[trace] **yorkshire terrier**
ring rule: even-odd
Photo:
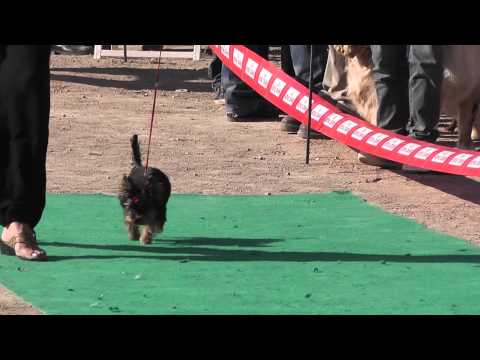
[[[120,204],[124,210],[124,222],[126,226],[130,240],[139,240],[142,245],[151,244],[154,234],[162,232],[166,220],[167,203],[171,193],[171,184],[168,177],[161,170],[149,166],[145,175],[145,167],[142,166],[140,148],[137,135],[133,135],[131,139],[132,155],[132,169],[128,176],[124,175],[121,183],[119,195]]]

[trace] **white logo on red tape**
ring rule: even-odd
[[[344,122],[337,128],[337,132],[339,132],[345,135],[353,128],[358,125],[358,124],[350,120],[348,120]]]
[[[234,48],[233,55],[233,61],[236,66],[241,69],[242,67],[244,56],[244,54],[240,51],[238,49]]]
[[[258,67],[258,63],[249,58],[246,65],[245,72],[250,78],[254,79],[255,77],[256,71]]]
[[[320,104],[317,104],[314,108],[312,104],[313,110],[312,108],[311,118],[316,121],[319,121],[322,116],[326,113],[328,112],[328,108]],[[308,110],[308,106],[307,104],[307,108]],[[307,103],[308,105],[308,100]]]
[[[258,80],[258,83],[263,87],[266,89],[270,80],[272,76],[272,72],[271,74],[267,69],[263,68],[260,73]]]
[[[467,160],[473,156],[472,154],[460,154],[456,156],[449,162],[450,165],[459,166],[463,165],[465,162]]]
[[[416,153],[414,157],[418,159],[424,160],[428,158],[431,154],[438,150],[438,149],[431,147],[425,147]]]
[[[421,146],[415,143],[409,143],[405,145],[398,151],[399,154],[407,156],[420,147],[422,147]]]
[[[377,146],[381,141],[389,137],[388,136],[388,135],[381,133],[377,133],[370,136],[370,137],[367,141],[367,143],[373,146]]]
[[[331,113],[324,122],[324,125],[330,128],[333,128],[336,124],[339,121],[344,117],[340,115],[335,113]]]
[[[303,96],[303,97],[298,103],[296,107],[296,108],[299,112],[304,113],[308,110],[309,102],[309,97],[307,96]],[[312,101],[312,107],[313,105],[313,99]]]
[[[444,163],[448,157],[449,157],[454,154],[455,154],[455,152],[449,151],[441,151],[433,157],[431,161],[437,163]]]
[[[223,55],[227,58],[229,58],[230,45],[221,45],[221,51]]]
[[[397,146],[405,142],[404,140],[397,138],[392,138],[384,143],[382,146],[383,149],[390,151],[394,150]]]
[[[475,157],[472,161],[471,160],[467,166],[469,168],[480,168],[480,156]]]
[[[273,94],[277,97],[279,97],[280,94],[286,85],[286,83],[282,80],[280,78],[276,78],[273,83],[271,87],[270,92]]]
[[[291,106],[296,99],[300,93],[299,91],[292,87],[290,87],[283,98],[283,102],[284,102]]]
[[[366,136],[370,133],[374,131],[366,127],[361,127],[353,132],[351,136],[356,139],[360,141]]]

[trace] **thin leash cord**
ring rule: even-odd
[[[308,113],[307,133],[306,150],[306,157],[305,161],[307,165],[309,164],[310,152],[310,139],[311,123],[312,101],[312,87],[313,75],[312,71],[313,55],[313,45],[310,45],[310,53],[309,74],[309,92]]]
[[[149,162],[149,157],[151,144],[151,140],[153,127],[155,111],[156,103],[157,92],[159,83],[160,67],[161,54],[161,50],[160,48],[159,54],[157,71],[156,76],[153,105],[150,124],[149,136],[146,161],[144,177],[146,178]]]

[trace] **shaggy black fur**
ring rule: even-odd
[[[133,168],[128,176],[124,175],[121,184],[119,196],[120,203],[124,210],[124,220],[131,240],[139,240],[143,244],[150,244],[155,233],[162,232],[166,220],[167,203],[171,193],[171,184],[168,177],[160,170],[149,166],[146,176],[145,175],[145,167],[142,166],[140,149],[138,141],[138,136],[134,135],[131,139],[132,155]]]

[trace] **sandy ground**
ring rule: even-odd
[[[480,198],[479,185],[476,179],[458,176],[431,174],[413,175],[374,168],[359,164],[356,159],[356,154],[342,144],[326,140],[312,140],[310,165],[305,165],[305,141],[297,136],[279,132],[279,122],[233,123],[226,121],[223,106],[214,104],[207,67],[211,59],[205,58],[199,61],[164,59],[162,65],[160,88],[157,99],[157,111],[152,140],[151,164],[164,170],[171,178],[175,193],[230,194],[273,194],[348,190],[390,212],[411,218],[434,230],[456,236],[475,243],[480,243],[476,226]],[[49,192],[103,193],[112,194],[116,193],[121,176],[130,170],[129,136],[137,132],[145,151],[153,100],[153,90],[156,65],[153,60],[133,59],[125,64],[121,59],[103,58],[97,61],[88,56],[57,56],[52,56],[52,97],[50,139],[47,166]],[[36,311],[0,288],[0,313],[30,314]]]

